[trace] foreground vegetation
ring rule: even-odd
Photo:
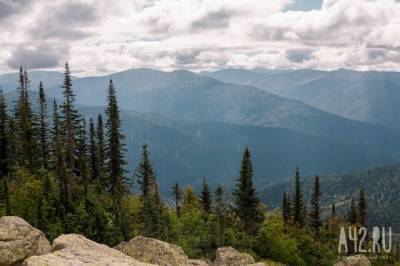
[[[340,226],[349,224],[366,225],[366,204],[364,191],[360,190],[358,204],[354,200],[347,218],[340,218],[336,213],[334,203],[331,213],[323,220],[321,210],[321,189],[318,176],[314,178],[310,205],[305,202],[299,167],[295,171],[293,193],[284,192],[281,210],[266,211],[266,206],[261,203],[253,184],[253,167],[249,149],[244,149],[239,178],[231,195],[223,184],[211,192],[205,177],[200,194],[191,187],[183,189],[176,182],[171,190],[174,200],[174,206],[166,204],[161,198],[158,189],[157,176],[150,157],[149,147],[144,143],[140,163],[135,171],[135,178],[140,188],[140,194],[133,194],[129,188],[133,181],[126,178],[124,151],[124,137],[121,130],[120,112],[113,80],[109,82],[107,91],[108,99],[104,122],[102,116],[87,119],[77,112],[74,105],[75,100],[69,68],[66,63],[63,85],[64,101],[60,106],[54,99],[50,113],[42,82],[39,88],[39,110],[34,111],[29,98],[29,80],[27,71],[20,67],[18,97],[14,107],[7,106],[4,95],[0,92],[0,215],[18,215],[47,234],[51,240],[63,233],[80,233],[95,241],[113,246],[136,235],[142,235],[163,240],[180,245],[191,258],[212,258],[217,247],[228,245],[250,253],[260,259],[265,258],[291,265],[331,265],[337,259],[338,235]]]

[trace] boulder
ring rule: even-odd
[[[213,264],[215,266],[245,266],[253,264],[255,264],[255,262],[254,258],[250,255],[246,253],[241,253],[233,248],[231,247],[220,247],[222,248],[218,248],[216,253],[216,257]]]
[[[371,266],[371,264],[367,257],[364,255],[353,255],[355,256],[350,256],[336,263],[334,266]]]
[[[189,259],[188,265],[191,266],[208,266],[211,264],[207,261],[194,259]]]
[[[176,266],[189,265],[189,261],[187,256],[184,252],[181,247],[158,240],[140,236],[132,238],[129,242],[123,242],[114,248],[125,254],[140,261],[156,264],[162,266]]]
[[[50,244],[45,235],[45,234],[31,226],[31,225],[21,218],[13,216],[5,216],[0,219],[0,265],[8,265],[20,263],[25,259],[31,256],[45,254],[50,252]]]
[[[135,266],[150,266],[150,264],[140,262],[116,250],[105,245],[99,244],[88,239],[83,236],[75,234],[69,234],[65,235],[62,235],[55,239],[52,246],[52,253],[50,254],[39,256],[33,256],[24,261],[24,266],[51,266],[55,265],[60,266],[68,266],[75,265],[73,266],[88,265],[97,265],[102,266],[109,265],[120,266],[118,265]]]

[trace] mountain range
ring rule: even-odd
[[[309,95],[318,94],[318,82],[322,91],[331,91],[327,87],[336,88],[338,103],[344,98],[349,101],[352,89],[345,90],[340,84],[352,83],[350,76],[365,75],[369,73],[341,70],[329,72],[311,70],[285,71],[245,70],[227,70],[205,73],[194,73],[187,71],[166,72],[150,69],[132,69],[106,76],[74,78],[73,83],[77,104],[86,117],[94,116],[104,110],[107,84],[110,79],[114,81],[118,94],[126,137],[128,168],[132,173],[138,163],[141,144],[149,144],[163,191],[167,192],[174,181],[178,180],[185,184],[199,184],[203,176],[207,176],[212,184],[226,183],[231,185],[237,177],[243,148],[249,146],[253,154],[256,178],[262,178],[266,184],[276,182],[289,175],[296,165],[301,165],[307,175],[349,171],[379,165],[398,162],[400,149],[400,135],[394,122],[390,125],[382,120],[378,123],[346,118],[347,115],[327,111],[304,99],[298,99],[287,92],[299,90],[306,84],[316,84],[314,88],[317,92]],[[62,81],[62,72],[30,72],[31,90],[36,90],[39,80],[43,80],[48,97],[62,98],[62,91],[59,85]],[[10,99],[15,97],[16,73],[0,75],[0,84]],[[371,72],[373,81],[382,79],[374,76],[389,75],[395,80],[400,74]],[[396,87],[384,82],[389,88],[381,88],[387,93],[394,90],[392,101],[396,101]],[[369,88],[363,89],[354,90],[369,96]],[[324,101],[330,103],[329,93],[321,92],[320,97],[328,95]],[[365,105],[355,105],[358,113],[367,112],[361,108]],[[346,81],[334,86],[333,78]]]

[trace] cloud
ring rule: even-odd
[[[196,30],[206,29],[225,28],[229,25],[231,15],[228,11],[224,10],[217,10],[219,11],[212,12],[207,14],[199,19],[192,22],[191,27]]]
[[[310,49],[290,49],[286,51],[286,56],[289,61],[296,63],[302,63],[302,62],[310,60],[312,57],[312,52],[314,52]]]
[[[17,14],[27,11],[27,8],[29,8],[33,1],[25,0],[0,0],[0,20],[11,16]]]
[[[30,69],[50,68],[59,66],[65,60],[67,56],[67,48],[56,48],[53,46],[47,45],[41,45],[37,47],[31,47],[27,48],[22,46],[17,48],[12,52],[12,56],[7,60],[7,65],[12,69],[17,69],[21,66],[24,66]]]
[[[229,0],[112,0],[60,0],[56,1],[38,0],[0,0],[0,31],[2,32],[0,56],[0,72],[8,71],[23,59],[16,55],[17,51],[46,54],[46,62],[38,65],[59,68],[49,58],[68,58],[73,69],[79,69],[82,75],[110,71],[110,72],[133,67],[152,67],[167,70],[182,68],[194,70],[204,70],[229,67],[308,68],[329,69],[343,67],[355,69],[398,70],[399,66],[400,39],[396,37],[400,24],[400,1],[392,0],[324,0],[320,8],[318,0],[310,7],[293,9],[294,2],[304,6],[307,1],[291,0],[276,0],[272,1],[258,0],[235,1]],[[38,51],[39,47],[44,47],[50,51]],[[67,48],[54,49],[60,45]]]
[[[90,35],[90,34],[85,28],[95,22],[98,17],[94,6],[84,2],[74,2],[68,1],[59,5],[51,6],[44,8],[42,12],[46,12],[47,15],[40,17],[34,26],[29,31],[32,38],[45,40],[50,39],[59,39],[70,40],[81,39]]]

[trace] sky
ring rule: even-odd
[[[301,68],[324,69],[346,68],[360,70],[398,71],[400,66],[400,0],[394,0],[129,0],[59,0],[55,1],[41,0],[0,0],[0,73],[11,72],[23,64],[30,70],[60,70],[67,59],[75,75],[98,75],[131,68],[148,67],[164,70],[183,69],[199,71],[227,68],[246,68],[295,69]]]

